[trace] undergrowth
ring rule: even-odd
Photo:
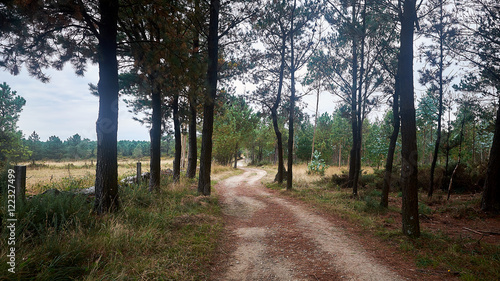
[[[145,185],[124,186],[120,188],[121,210],[115,213],[102,216],[93,215],[93,198],[83,195],[77,195],[68,191],[77,188],[78,182],[74,186],[63,180],[65,187],[62,192],[53,191],[33,197],[17,209],[16,242],[16,274],[8,273],[6,221],[2,222],[0,248],[0,279],[35,280],[138,280],[199,280],[208,278],[207,265],[214,251],[215,244],[222,228],[217,197],[203,197],[197,195],[195,182],[184,178],[177,184],[172,184],[169,179],[163,178],[160,193],[149,193]],[[1,217],[5,218],[6,213],[5,198],[2,198]],[[84,185],[78,188],[88,187]]]
[[[339,187],[344,179],[342,176],[325,178],[308,183],[305,189],[301,183],[303,179],[297,182],[298,187],[286,192],[282,186],[276,183],[267,183],[268,188],[279,190],[285,195],[300,199],[320,208],[329,213],[333,213],[361,228],[363,233],[371,233],[377,238],[388,244],[396,246],[399,250],[399,254],[414,257],[416,267],[432,271],[441,272],[451,275],[459,275],[461,280],[500,280],[500,247],[468,238],[457,238],[451,237],[441,232],[429,232],[423,228],[421,238],[411,239],[403,235],[400,228],[401,212],[400,206],[390,205],[388,209],[380,207],[380,190],[376,189],[378,178],[372,174],[362,175],[362,183],[358,196],[353,196],[351,190]],[[477,208],[479,199],[474,199],[441,205],[442,197],[436,196],[431,200],[422,195],[419,205],[419,213],[424,216],[428,216],[434,213],[444,213],[456,219],[480,219]],[[397,191],[389,195],[394,198],[399,197]],[[432,204],[441,204],[436,207],[431,208]]]

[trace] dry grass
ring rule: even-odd
[[[219,164],[215,162],[212,163],[211,171],[212,175],[211,176],[211,180],[216,182],[227,178],[231,176],[236,175],[241,173],[243,172],[239,169],[234,169],[233,166],[224,166]]]
[[[217,242],[220,238],[222,227],[221,213],[216,195],[210,196],[198,196],[195,186],[195,181],[181,177],[181,182],[175,185],[171,183],[171,177],[163,176],[161,183],[161,192],[149,193],[145,181],[139,189],[136,185],[120,187],[121,211],[101,216],[92,215],[93,202],[91,198],[62,192],[58,194],[52,193],[32,198],[17,211],[19,232],[15,238],[21,246],[17,248],[16,253],[20,261],[14,276],[7,271],[7,249],[0,240],[0,280],[195,280],[208,280],[210,272],[209,268]],[[65,178],[60,182],[73,184],[77,189],[87,186],[78,179],[71,180]],[[59,189],[63,185],[56,181],[49,186]],[[6,208],[0,208],[0,216],[5,216]],[[50,171],[59,168],[51,167]]]
[[[20,165],[28,165],[27,171],[26,192],[28,196],[40,193],[48,189],[47,185],[54,189],[54,183],[67,184],[68,181],[78,181],[78,185],[93,186],[94,184],[96,170],[95,161],[83,160],[79,161],[63,161],[59,162],[51,161],[38,162],[36,166],[30,166],[29,163],[23,163]],[[236,170],[231,166],[223,166],[214,162],[212,165],[212,181],[219,181],[228,177],[242,172],[240,170]],[[137,159],[120,159],[118,162],[118,174],[119,178],[131,175],[135,175]],[[173,168],[173,158],[165,158],[161,160],[161,169]],[[142,164],[141,168],[142,172],[149,172],[149,158],[144,158],[140,160]],[[177,185],[184,186],[184,181]]]
[[[326,171],[324,176],[316,175],[312,174],[308,174],[307,164],[303,163],[304,164],[293,165],[293,175],[294,187],[299,188],[304,188],[308,187],[312,184],[316,183],[325,177],[330,177],[336,174],[348,173],[350,167],[346,166],[337,167],[339,166],[332,166],[328,167]],[[268,174],[263,180],[263,182],[271,182],[273,181],[277,171],[277,166],[265,166],[261,168],[267,170]],[[362,173],[372,174],[374,172],[373,168],[369,167],[362,167]]]
[[[89,186],[93,185],[92,180],[95,176],[96,168],[95,161],[87,160],[82,160],[78,161],[63,161],[59,162],[51,161],[38,162],[36,166],[29,166],[29,163],[23,163],[20,165],[28,165],[27,172],[26,189],[26,193],[30,195],[38,193],[44,190],[43,186],[56,182],[58,182],[65,178],[81,179],[84,178]],[[120,178],[126,176],[136,174],[136,159],[120,159],[118,162],[118,175]],[[162,169],[172,168],[173,158],[165,158],[161,160],[161,165]],[[142,172],[149,172],[149,159],[145,158],[140,160],[142,164],[141,168]]]

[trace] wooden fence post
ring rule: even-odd
[[[16,199],[18,202],[25,203],[26,180],[26,166],[16,166],[18,165],[14,166],[15,176],[15,183]]]
[[[137,162],[137,172],[136,176],[137,184],[140,184],[141,182],[142,177],[141,168],[141,162]]]

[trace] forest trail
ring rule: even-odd
[[[243,174],[231,177],[219,183],[216,188],[221,200],[227,235],[214,271],[213,280],[404,280],[402,277],[373,258],[342,229],[303,205],[280,196],[276,193],[268,190],[261,184],[261,180],[266,174],[264,170],[245,167]]]

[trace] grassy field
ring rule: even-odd
[[[89,187],[94,185],[95,175],[96,170],[95,161],[85,160],[86,161],[63,161],[59,162],[49,161],[42,161],[33,166],[28,163],[21,163],[27,166],[26,193],[28,196],[42,192],[53,186],[54,183],[58,183]],[[135,175],[137,159],[120,159],[118,162],[118,174],[119,178],[131,175]],[[161,169],[172,168],[173,158],[165,158],[161,160]],[[142,172],[149,172],[149,159],[145,158],[139,161],[142,163],[141,168]],[[57,189],[64,189],[64,186],[56,186]]]
[[[355,197],[350,189],[341,188],[332,182],[330,175],[347,173],[348,167],[341,168],[331,167],[326,171],[325,177],[308,175],[306,165],[294,166],[294,189],[290,192],[273,182],[276,168],[271,166],[264,167],[268,172],[265,182],[269,188],[280,190],[283,195],[299,199],[347,223],[351,229],[357,229],[359,237],[369,236],[384,245],[390,245],[400,258],[412,261],[419,270],[428,273],[430,277],[441,276],[445,279],[456,275],[462,280],[500,280],[500,241],[496,235],[479,235],[468,230],[481,230],[500,231],[500,220],[493,214],[486,214],[480,210],[481,194],[453,194],[451,200],[446,200],[446,192],[437,190],[433,198],[429,199],[423,191],[420,195],[419,202],[420,223],[422,234],[419,239],[410,239],[401,233],[401,191],[391,192],[389,198],[389,209],[379,207],[381,191],[375,188],[374,182],[382,180],[371,168],[363,168],[361,181],[367,184],[359,186],[359,195]]]
[[[119,188],[121,211],[99,217],[92,213],[93,196],[77,195],[66,191],[76,188],[86,188],[93,179],[93,174],[78,175],[79,169],[86,171],[85,163],[75,163],[70,168],[71,175],[67,174],[67,163],[45,163],[39,170],[32,169],[27,173],[33,175],[35,171],[52,179],[47,182],[35,184],[39,189],[30,187],[34,193],[49,189],[59,189],[61,193],[51,192],[33,197],[23,206],[18,206],[16,213],[17,219],[15,233],[16,261],[15,274],[8,272],[7,256],[9,247],[7,233],[4,232],[0,241],[0,280],[206,280],[210,275],[209,265],[222,229],[221,213],[216,193],[209,197],[197,196],[197,181],[181,177],[180,183],[172,183],[170,178],[162,177],[160,193],[149,193],[145,185],[123,186]],[[228,167],[213,165],[213,182],[242,172]],[[126,176],[130,168],[131,174],[135,173],[135,161],[132,160],[133,170],[125,160],[120,164],[121,176]],[[7,217],[6,205],[2,204],[0,217]],[[162,165],[162,169],[168,168],[168,158]],[[8,229],[4,220],[2,230]],[[8,202],[5,196],[1,201]]]

